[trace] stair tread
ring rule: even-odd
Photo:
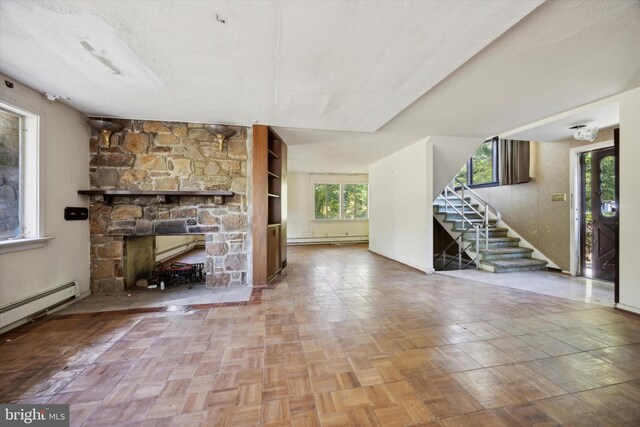
[[[469,217],[465,215],[465,218],[473,222],[482,222],[485,220],[482,217],[478,218]],[[446,217],[445,216],[445,221],[452,222],[462,222],[462,218],[460,219],[446,219]],[[489,219],[489,224],[494,224],[497,222],[493,219]]]
[[[492,230],[500,232],[509,231],[509,229],[502,227],[497,227],[490,225],[490,230]],[[468,232],[472,232],[474,231],[473,229],[469,229]],[[456,231],[461,231],[461,229],[456,229]],[[491,222],[490,223],[491,225]]]
[[[461,213],[449,210],[450,211],[435,211],[436,215],[444,216],[447,217],[451,218],[452,215],[456,217],[461,219]],[[472,218],[483,219],[484,217],[483,215],[479,215],[473,211],[469,211],[465,210],[464,214],[466,218]]]
[[[438,195],[435,200],[439,200],[444,201],[445,199],[445,197],[441,195]],[[448,200],[461,200],[454,196],[450,196],[449,195]],[[471,200],[471,197],[467,196],[465,196],[464,199],[468,201]]]
[[[534,249],[519,247],[505,247],[501,248],[480,249],[480,253],[487,254],[498,254],[521,253],[532,253]]]
[[[447,205],[448,206],[440,205],[436,205],[434,206],[438,211],[447,212],[457,212],[451,206]],[[475,212],[469,206],[465,206],[464,211],[467,212]],[[455,208],[459,211],[461,211],[461,206],[455,206]],[[479,212],[477,208],[476,210],[474,207],[475,210]],[[480,213],[484,213],[482,212],[480,212]]]
[[[518,267],[535,266],[539,266],[546,265],[548,261],[545,261],[533,258],[520,258],[516,259],[485,260],[480,263],[485,264],[497,267]]]
[[[520,238],[514,237],[489,237],[488,241],[490,242],[488,243],[505,242],[515,242],[520,241]],[[476,238],[465,238],[462,240],[469,242],[474,242]],[[484,237],[481,237],[481,243],[484,243]],[[493,228],[491,229],[497,230],[497,228]]]

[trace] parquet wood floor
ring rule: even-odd
[[[146,310],[52,317],[0,337],[0,398],[1,402],[70,403],[72,426],[385,426],[640,425],[640,318],[609,308],[514,289],[438,275],[429,276],[368,252],[363,245],[338,247],[290,247],[289,252],[290,271],[276,286],[255,290],[249,303],[194,306],[174,311]]]

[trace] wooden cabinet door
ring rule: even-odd
[[[280,269],[280,226],[278,225],[268,226],[267,235],[267,277],[270,278],[277,273]]]

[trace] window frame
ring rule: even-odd
[[[482,145],[476,149],[471,157],[466,162],[467,171],[466,176],[467,187],[472,188],[482,188],[498,186],[500,185],[499,178],[499,138],[497,136],[484,140],[482,144],[492,143],[492,181],[479,183],[477,184],[473,182],[473,160],[476,153]],[[454,182],[455,189],[460,189],[461,187],[457,185],[457,182]]]
[[[368,182],[348,181],[342,181],[340,182],[324,180],[313,181],[311,186],[312,198],[312,221],[317,222],[358,222],[369,221],[369,191]],[[339,202],[339,215],[337,219],[326,219],[316,218],[315,205],[315,191],[316,185],[338,185],[340,198]],[[344,204],[344,185],[367,185],[367,218],[345,218],[344,213],[345,209]]]
[[[44,237],[44,187],[41,157],[43,155],[41,147],[42,136],[41,113],[29,111],[14,105],[4,99],[0,99],[0,108],[8,113],[19,116],[20,120],[20,141],[19,204],[20,227],[23,232],[15,237],[0,239],[0,253],[9,252],[40,247],[53,237]]]

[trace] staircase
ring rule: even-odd
[[[508,236],[510,229],[498,225],[500,221],[500,214],[472,190],[461,183],[457,183],[461,186],[461,195],[448,186],[436,199],[434,203],[434,215],[455,240],[434,258],[434,267],[445,267],[456,262],[459,270],[474,264],[478,268],[496,273],[517,272],[546,269],[547,261],[532,258],[533,249],[520,246],[520,238]],[[458,254],[447,261],[446,251],[456,242],[458,246]],[[464,194],[472,194],[474,198],[469,197]]]

